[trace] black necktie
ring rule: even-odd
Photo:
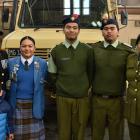
[[[74,56],[74,48],[71,44],[71,46],[69,46],[69,50],[72,57]]]
[[[107,49],[114,49],[114,48],[111,44],[107,46]]]
[[[27,59],[24,63],[24,69],[27,71],[29,68]]]

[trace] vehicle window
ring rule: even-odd
[[[95,24],[102,20],[101,19],[102,15],[106,12],[107,8],[107,4],[106,0],[24,0],[22,5],[22,9],[20,15],[19,26],[22,28],[30,28],[56,27],[62,27],[62,20],[66,17],[72,14],[76,14],[80,15],[80,18],[81,28],[97,28],[99,27],[98,24],[96,26]]]

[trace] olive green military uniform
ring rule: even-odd
[[[74,48],[70,48],[72,47],[67,45],[67,46],[63,43],[62,43],[58,45],[53,49],[51,53],[53,61],[55,65],[56,73],[56,84],[57,106],[58,129],[59,134],[58,137],[59,140],[84,140],[84,136],[85,130],[87,124],[90,108],[90,104],[89,100],[88,91],[90,86],[92,75],[93,64],[92,53],[92,48],[83,43],[79,42],[78,41]],[[50,62],[48,66],[49,68],[49,72],[54,73],[55,73],[55,71],[51,69],[52,61],[50,65]]]
[[[93,86],[92,113],[92,139],[95,140],[103,140],[105,131],[106,125],[108,125],[109,135],[109,139],[112,140],[121,140],[123,135],[123,97],[125,90],[125,82],[126,78],[125,74],[126,68],[126,62],[128,55],[132,52],[130,47],[129,47],[124,44],[117,41],[116,41],[113,47],[109,45],[105,47],[105,42],[100,42],[93,44],[94,55],[95,59],[95,73],[93,81]]]
[[[0,90],[3,89],[1,90],[6,90],[6,82],[8,79],[7,63],[8,56],[6,52],[7,51],[1,50],[0,51]]]
[[[136,53],[134,54],[129,55],[127,62],[127,75],[128,85],[127,94],[126,107],[126,112],[125,112],[128,122],[130,136],[131,140],[139,140],[140,138],[140,61],[138,60],[138,56]]]

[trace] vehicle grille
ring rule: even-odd
[[[36,48],[35,55],[47,60],[48,60],[48,54],[50,53],[51,49],[52,48],[45,48],[41,49],[37,49]]]
[[[52,48],[37,48],[36,47],[35,56],[38,56],[46,60],[48,60],[48,54],[50,53],[51,49]],[[20,54],[19,48],[11,48],[13,49],[9,49],[7,50],[8,54],[8,57],[11,58],[17,56],[21,55]]]

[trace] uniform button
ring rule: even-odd
[[[134,71],[137,73],[138,73],[138,70]]]
[[[3,82],[0,83],[3,84]]]
[[[134,101],[136,101],[136,98],[134,98]]]
[[[137,79],[135,79],[135,82],[137,82]]]
[[[134,89],[135,92],[139,90],[138,89]]]
[[[2,76],[4,76],[4,73],[2,73]]]

